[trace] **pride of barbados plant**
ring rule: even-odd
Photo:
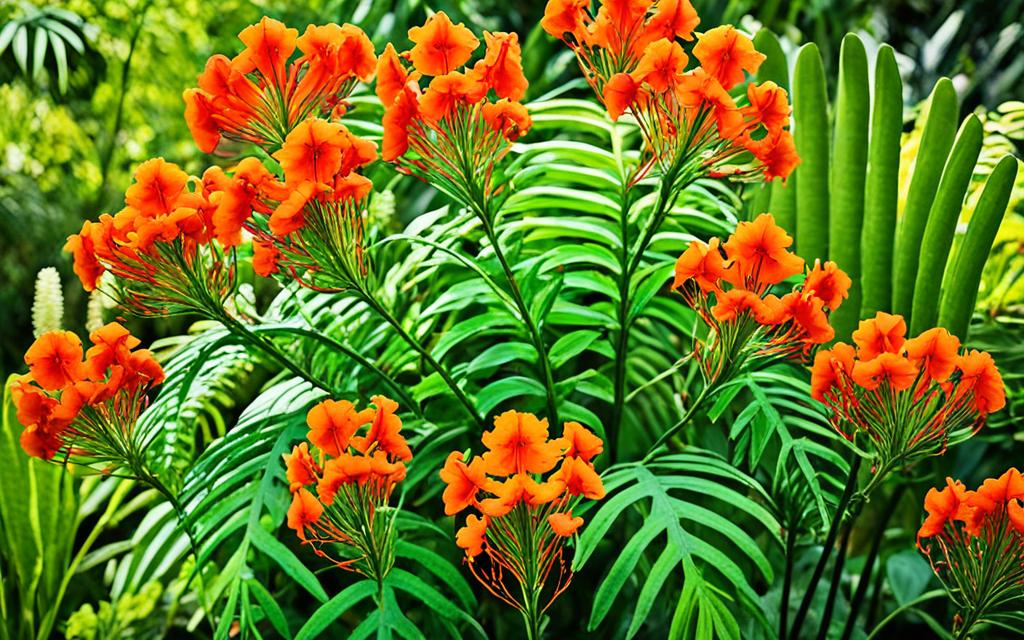
[[[688,0],[549,0],[540,27],[567,46],[601,106],[567,97],[527,102],[524,45],[515,33],[474,31],[438,11],[381,52],[357,26],[329,24],[299,31],[267,17],[241,31],[237,56],[214,55],[184,97],[185,118],[197,147],[224,160],[194,176],[160,157],[141,163],[118,211],[86,222],[65,246],[87,291],[111,291],[122,311],[139,317],[199,316],[210,329],[178,342],[163,367],[118,323],[96,330],[87,351],[71,332],[44,332],[25,354],[29,372],[11,385],[23,449],[37,457],[150,484],[168,498],[192,543],[196,575],[216,575],[188,620],[209,619],[216,637],[321,636],[483,637],[520,615],[529,639],[581,636],[578,616],[558,616],[575,575],[596,578],[586,596],[586,634],[632,636],[776,638],[768,607],[778,606],[778,638],[832,637],[831,616],[846,595],[844,565],[856,521],[888,479],[974,434],[1006,402],[1001,375],[989,353],[966,349],[941,327],[907,340],[903,319],[880,312],[852,334],[854,346],[836,342],[832,321],[854,285],[841,263],[804,260],[792,252],[793,238],[763,207],[741,212],[743,195],[727,194],[731,181],[784,181],[800,163],[790,131],[789,96],[760,69],[767,59],[741,31],[730,25],[705,28]],[[962,640],[1020,600],[1023,481],[1015,471],[970,493],[957,483],[929,493],[919,543],[960,611],[953,628]],[[167,541],[168,555],[152,568],[153,548],[135,552],[113,570],[118,590],[160,578],[185,552],[156,519],[144,520],[145,540]],[[410,198],[400,177],[374,188],[371,178],[396,170],[438,190],[449,202],[393,234],[380,212],[434,200],[436,192]],[[851,638],[886,528],[883,522],[851,599],[844,638]],[[241,300],[253,272],[281,292],[262,312]],[[807,584],[793,576],[808,548],[816,558]],[[170,605],[171,623],[196,604],[184,596]],[[860,460],[871,460],[871,478],[861,488]],[[285,576],[319,601],[294,596]],[[351,613],[371,597],[375,604],[360,619]],[[480,438],[486,451],[474,457],[466,447]],[[573,140],[573,126],[582,123],[588,139]],[[480,605],[481,593],[510,606]],[[806,587],[791,619],[792,593]],[[285,525],[294,533],[281,542],[273,534]],[[827,596],[817,587],[831,565]]]
[[[990,354],[973,350],[961,352],[960,341],[942,328],[929,329],[915,338],[906,339],[906,323],[901,316],[879,312],[875,318],[862,321],[852,337],[856,347],[841,342],[816,354],[811,381],[811,395],[828,406],[834,429],[851,441],[859,433],[865,434],[873,447],[873,479],[865,493],[889,472],[908,466],[927,456],[942,455],[950,443],[967,439],[983,426],[987,415],[1002,408],[1005,403],[1005,392],[1000,374]]]
[[[482,440],[488,451],[468,461],[462,452],[451,452],[439,476],[447,485],[443,495],[446,515],[455,515],[472,506],[482,515],[469,515],[456,536],[456,544],[466,552],[466,563],[477,580],[493,595],[522,613],[528,639],[541,638],[543,613],[568,586],[573,574],[564,556],[566,539],[572,537],[585,521],[572,513],[583,499],[600,500],[605,496],[604,486],[591,461],[604,450],[602,440],[576,422],[565,422],[562,438],[549,439],[547,419],[511,410],[495,417],[493,430],[483,433]]]
[[[291,453],[284,456],[292,499],[286,520],[302,542],[312,546],[318,556],[328,559],[337,566],[359,573],[376,582],[380,589],[394,562],[395,530],[394,522],[397,511],[388,504],[396,484],[406,478],[405,462],[412,460],[412,453],[401,432],[402,423],[397,414],[398,404],[382,395],[372,397],[374,407],[357,411],[352,402],[327,400],[313,407],[307,415],[308,439],[314,450],[305,442],[295,446]],[[309,488],[315,486],[316,496]]]
[[[748,105],[740,109],[728,92],[758,70],[766,56],[756,51],[751,40],[729,24],[694,34],[700,20],[689,0],[607,1],[592,15],[588,9],[590,3],[577,0],[549,0],[541,25],[549,34],[564,41],[575,53],[584,76],[614,121],[627,112],[637,121],[647,145],[647,161],[636,174],[639,179],[654,165],[663,175],[687,183],[699,175],[726,175],[736,177],[763,171],[765,178],[787,177],[799,161],[788,125],[790,109],[786,92],[773,82],[747,85]],[[691,41],[697,40],[690,53],[700,64],[687,72],[690,57],[678,40]]]
[[[932,488],[926,493],[924,505],[927,515],[917,534],[918,545],[958,610],[953,620],[952,633],[956,640],[983,636],[974,634],[978,626],[986,622],[1003,622],[1010,626],[1019,620],[1019,612],[1024,599],[1024,490],[1024,476],[1014,467],[998,478],[988,478],[974,491],[967,490],[963,483],[947,477],[945,489]]]
[[[804,261],[789,250],[793,239],[777,225],[770,214],[762,214],[751,222],[741,222],[724,244],[714,237],[707,243],[694,240],[676,262],[672,288],[679,291],[705,325],[707,331],[695,333],[692,356],[697,362],[704,380],[703,389],[692,407],[697,407],[702,399],[748,367],[763,366],[773,361],[805,358],[813,346],[829,342],[835,336],[827,318],[847,296],[851,281],[834,263],[816,264],[805,275],[802,283],[780,297],[770,292],[775,285],[804,272]],[[664,432],[655,444],[654,450],[682,428],[692,415],[690,411],[675,426]]]
[[[309,118],[339,116],[345,113],[347,106],[345,100],[359,81],[367,82],[373,75],[376,59],[373,44],[362,30],[349,24],[310,25],[302,35],[278,21],[265,16],[259,23],[245,28],[238,37],[247,47],[232,59],[220,54],[211,56],[198,80],[198,87],[184,91],[185,117],[197,146],[207,154],[215,151],[222,139],[252,143],[264,148],[281,146],[294,128]]]

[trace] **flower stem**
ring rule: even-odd
[[[793,622],[790,635],[791,640],[797,640],[819,582],[823,574],[845,516],[846,511],[854,492],[857,482],[857,478],[862,459],[857,455],[850,466],[847,482],[838,502],[836,511],[829,528],[819,560],[813,572]]]
[[[715,385],[714,382],[708,382],[703,388],[699,394],[694,398],[689,407],[679,421],[660,436],[652,446],[642,461],[645,463],[651,460],[663,444],[664,444],[679,431],[688,424],[704,400],[708,396]]]
[[[481,196],[479,201],[471,201],[472,207],[482,222],[487,238],[500,263],[509,286],[514,301],[524,324],[529,334],[537,355],[546,395],[547,415],[551,425],[559,424],[557,403],[553,373],[548,354],[539,328],[532,316],[514,274],[502,250],[485,202]]]
[[[786,543],[785,570],[782,594],[780,604],[780,622],[779,639],[786,639],[787,633],[790,593],[791,594],[794,563],[794,553],[798,532],[796,522],[787,528]]]
[[[361,299],[395,330],[402,339],[427,362],[430,367],[439,374],[454,395],[481,430],[485,427],[485,422],[478,413],[473,403],[441,363],[437,361],[427,348],[409,332],[405,328],[397,318],[369,292],[358,286],[355,290]]]
[[[894,490],[881,514],[881,520],[877,525],[867,557],[857,587],[850,605],[850,612],[840,640],[849,640],[852,636],[860,608],[866,595],[871,579],[872,572],[888,524],[903,493],[905,486],[901,485]]]

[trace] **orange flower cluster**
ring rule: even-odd
[[[63,249],[73,254],[75,271],[87,291],[95,290],[101,275],[107,270],[113,274],[122,290],[119,301],[128,311],[145,316],[170,315],[196,309],[196,298],[204,297],[222,302],[234,288],[234,270],[219,249],[209,242],[214,235],[216,202],[208,185],[160,157],[143,162],[136,170],[134,182],[125,193],[125,207],[115,215],[102,214],[97,221],[85,221],[80,233],[69,237]]]
[[[582,499],[601,500],[605,494],[603,484],[591,461],[604,450],[602,440],[576,422],[566,422],[561,438],[549,439],[547,419],[540,420],[532,414],[508,411],[494,418],[494,429],[483,434],[482,440],[488,451],[481,456],[467,461],[461,452],[450,453],[440,476],[447,486],[443,495],[446,515],[454,515],[472,506],[482,515],[469,515],[465,526],[456,533],[456,544],[465,550],[469,566],[475,577],[495,596],[521,611],[528,612],[538,604],[540,595],[552,570],[558,571],[552,594],[543,608],[531,610],[533,614],[541,614],[568,585],[571,573],[562,557],[565,538],[572,536],[583,523],[583,518],[573,515],[572,510]],[[487,559],[486,566],[481,566],[477,558],[483,553]],[[515,580],[511,585],[506,579],[508,573]],[[521,585],[520,596],[512,585]],[[538,478],[553,471],[545,480]]]
[[[303,35],[275,20],[265,17],[259,23],[245,28],[238,37],[247,47],[231,60],[220,54],[211,56],[198,80],[198,87],[184,91],[185,117],[197,146],[206,153],[214,152],[222,137],[269,147],[279,147],[297,125],[311,117],[341,116],[347,108],[345,101],[358,81],[368,82],[374,73],[376,58],[373,44],[362,30],[349,24],[309,25]],[[290,62],[297,49],[300,55]]]
[[[395,511],[387,506],[395,484],[406,478],[405,461],[412,459],[412,453],[401,432],[402,422],[396,413],[399,404],[379,394],[371,399],[374,407],[359,410],[349,401],[324,400],[307,413],[308,440],[315,448],[312,452],[306,441],[294,447],[291,453],[284,456],[292,499],[287,518],[288,524],[305,544],[310,544],[318,555],[340,566],[381,582],[393,563]],[[344,558],[333,558],[323,548],[331,545],[342,545],[348,553]],[[315,485],[316,496],[307,488]],[[368,425],[362,436],[359,430]]]
[[[76,462],[83,464],[101,463],[111,466],[128,466],[133,472],[146,445],[136,439],[135,423],[147,403],[147,391],[164,380],[163,370],[148,350],[138,349],[139,341],[118,323],[111,323],[90,334],[92,346],[83,352],[83,344],[77,335],[68,331],[54,331],[43,334],[33,343],[23,357],[30,371],[13,382],[12,394],[19,422],[25,427],[20,438],[21,446],[31,456],[49,460],[60,454],[64,458],[74,456]]]
[[[280,163],[284,179],[280,180],[255,157],[244,158],[229,175],[215,166],[204,173],[203,182],[212,191],[217,207],[213,217],[214,233],[221,244],[228,247],[240,244],[243,229],[254,236],[254,268],[259,275],[270,276],[284,264],[297,280],[315,288],[342,289],[367,274],[368,266],[363,249],[363,221],[366,199],[372,188],[372,182],[356,171],[377,159],[376,145],[354,135],[342,124],[314,118],[303,121],[293,128],[273,157]]]
[[[1024,491],[1024,476],[1014,467],[999,477],[986,479],[975,491],[967,490],[962,482],[947,478],[945,489],[929,489],[924,501],[924,507],[928,515],[917,534],[918,546],[927,557],[935,573],[947,588],[948,593],[960,610],[956,620],[957,627],[970,626],[979,619],[1011,604],[1024,602]]]
[[[707,381],[720,381],[728,378],[738,367],[752,357],[790,357],[806,355],[812,346],[830,341],[835,336],[828,320],[828,313],[837,309],[848,294],[852,280],[832,262],[816,263],[806,275],[802,284],[780,297],[768,292],[772,287],[804,271],[804,260],[789,251],[793,239],[774,220],[770,214],[762,214],[751,222],[741,222],[723,245],[716,237],[708,243],[693,241],[676,263],[673,289],[678,289],[710,329],[708,342],[698,342],[695,352]]]
[[[637,175],[641,176],[657,162],[665,175],[677,170],[699,175],[740,176],[763,171],[765,179],[786,178],[799,162],[789,127],[790,108],[786,91],[772,82],[747,85],[745,106],[738,106],[729,92],[757,71],[766,56],[756,51],[751,40],[731,25],[720,26],[699,34],[694,31],[701,21],[689,0],[604,0],[594,16],[589,11],[590,2],[583,0],[549,0],[541,26],[551,35],[562,40],[574,50],[585,78],[604,104],[613,121],[628,111],[634,116],[649,147],[649,160]],[[697,39],[688,56],[679,40],[692,41]],[[691,54],[700,64],[687,71]]]
[[[856,431],[864,431],[872,439],[884,470],[927,456],[943,454],[951,436],[968,437],[982,427],[987,414],[1003,408],[1005,401],[1002,379],[989,353],[972,350],[962,354],[959,340],[940,327],[906,340],[906,323],[901,316],[879,312],[875,318],[863,321],[853,335],[854,346],[839,342],[832,349],[819,352],[814,361],[811,383],[812,396],[830,407],[833,427],[850,440]]]
[[[430,16],[423,26],[409,29],[409,37],[415,47],[400,55],[390,43],[378,60],[376,93],[385,107],[382,158],[445,190],[464,203],[477,201],[471,190],[477,185],[488,194],[491,173],[510,148],[511,142],[526,134],[533,122],[520,101],[528,86],[523,74],[519,41],[515,33],[485,32],[486,53],[472,67],[456,70],[468,62],[480,42],[463,24],[453,24],[443,11]],[[425,90],[421,89],[420,81],[423,76],[432,77]],[[411,62],[412,70],[406,66],[405,61]]]

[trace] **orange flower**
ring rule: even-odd
[[[372,460],[365,456],[354,456],[344,452],[340,456],[329,459],[324,465],[323,474],[317,485],[317,495],[323,504],[329,506],[333,504],[336,494],[343,485],[354,484],[361,484],[367,481],[371,475],[372,469]]]
[[[544,473],[554,468],[560,453],[560,447],[558,441],[548,441],[547,419],[538,420],[534,414],[509,410],[494,418],[494,430],[485,432],[482,437],[483,444],[490,450],[482,455],[486,471],[492,475],[504,477],[516,473]]]
[[[776,284],[791,276],[798,274],[803,270],[803,259],[787,251],[794,241],[783,229],[777,226],[772,214],[760,214],[753,222],[741,222],[724,245],[727,256],[733,261],[744,282],[751,281],[756,288],[766,285]]]
[[[517,34],[501,32],[490,33],[485,31],[486,52],[484,58],[476,63],[471,74],[494,90],[497,96],[515,101],[521,100],[525,94],[528,84],[523,72],[521,61],[521,51]]]
[[[937,382],[943,382],[948,379],[956,367],[960,345],[960,340],[942,328],[932,328],[905,342],[903,346],[908,357],[918,365],[923,365],[930,378]]]
[[[61,448],[63,444],[58,434],[49,432],[41,428],[37,425],[33,425],[24,429],[19,439],[20,447],[30,456],[39,458],[45,460],[51,460]]]
[[[693,52],[700,61],[702,68],[709,74],[717,79],[726,91],[745,80],[744,71],[754,75],[766,57],[755,50],[753,42],[730,25],[724,25],[712,29],[698,36],[698,40]]]
[[[376,73],[376,94],[386,108],[390,106],[408,82],[415,79],[405,67],[392,44],[388,43],[377,62]]]
[[[832,388],[836,387],[842,378],[851,374],[853,369],[855,353],[853,347],[838,341],[831,350],[823,350],[818,352],[815,357],[812,369],[811,384],[811,394],[814,399],[824,402],[825,396]]]
[[[726,322],[735,321],[742,313],[746,312],[752,315],[764,315],[765,307],[761,297],[751,291],[739,288],[735,288],[716,295],[717,302],[711,310],[712,316],[720,322]]]
[[[209,183],[217,192],[217,205],[212,217],[214,232],[219,242],[226,247],[236,246],[241,243],[243,226],[252,217],[252,213],[259,197],[265,195],[276,198],[287,198],[288,191],[262,163],[258,158],[249,157],[240,161],[230,179],[218,168],[212,168],[203,175],[204,183]]]
[[[472,104],[481,100],[487,92],[487,85],[476,78],[459,72],[452,72],[432,78],[419,104],[419,112],[426,118],[435,122],[442,120],[451,115],[460,104]]]
[[[123,362],[129,358],[132,350],[140,344],[139,340],[130,334],[128,330],[117,322],[112,322],[91,333],[89,337],[94,346],[90,347],[86,352],[86,362],[90,377],[99,380],[103,378],[107,369],[116,362]]]
[[[196,89],[190,88],[183,91],[183,99],[186,105],[184,114],[186,122],[191,134],[199,149],[205,153],[211,153],[216,149],[221,137],[220,129],[211,109],[208,98]]]
[[[602,97],[605,106],[610,118],[615,122],[636,100],[639,87],[635,80],[628,73],[618,73],[611,77],[604,86]]]
[[[750,83],[747,88],[747,94],[750,105],[742,109],[743,115],[748,118],[748,123],[756,125],[762,125],[770,131],[775,132],[780,131],[789,123],[790,107],[786,91],[773,82],[769,81],[759,84]]]
[[[473,504],[479,491],[485,488],[487,481],[483,462],[481,458],[473,458],[468,465],[464,462],[462,453],[456,451],[449,455],[443,468],[440,472],[440,476],[447,486],[442,496],[445,506],[445,515],[453,515]]]
[[[532,121],[525,106],[518,102],[514,102],[504,99],[494,103],[485,103],[482,108],[482,117],[493,129],[509,140],[516,140],[527,133],[532,125]]]
[[[373,76],[377,61],[372,43],[362,30],[349,24],[339,26],[334,23],[320,26],[309,25],[303,35],[297,39],[296,43],[303,55],[295,63],[309,62],[308,71],[300,82],[300,91],[311,85],[318,86],[331,83],[332,78],[354,76],[366,83]]]
[[[618,50],[625,46],[626,42],[640,24],[653,0],[605,0],[598,11],[596,18],[589,31],[588,40],[591,45],[596,46],[609,50]]]
[[[257,70],[264,76],[273,79],[279,84],[283,84],[285,79],[285,64],[295,49],[298,30],[287,27],[279,21],[264,16],[258,24],[247,27],[239,35],[239,39],[248,47],[232,60],[232,66],[242,74]]]
[[[93,230],[100,231],[100,226],[89,220],[84,222],[80,233],[68,236],[66,243],[63,247],[63,251],[72,253],[73,259],[73,270],[80,280],[85,290],[91,292],[96,288],[105,269],[97,258],[93,235]]]
[[[316,483],[318,480],[317,476],[320,472],[320,468],[313,459],[308,448],[308,443],[303,442],[293,448],[291,454],[282,454],[286,465],[286,477],[293,492],[302,487]]]
[[[25,354],[24,359],[34,380],[45,390],[58,390],[83,378],[86,373],[85,365],[82,360],[83,352],[81,341],[75,333],[68,331],[52,331],[43,334],[35,340]]]
[[[847,296],[852,281],[847,274],[840,269],[833,261],[827,261],[822,267],[820,259],[816,259],[814,266],[808,274],[803,287],[803,291],[811,294],[818,298],[831,310],[836,310]]]
[[[966,354],[956,358],[956,368],[961,371],[960,384],[958,393],[973,391],[974,407],[983,415],[999,410],[1005,406],[1005,392],[1002,378],[991,356],[986,352],[972,350]]]
[[[461,23],[453,24],[445,13],[441,11],[429,17],[423,26],[410,28],[407,37],[416,44],[409,53],[410,59],[417,70],[426,75],[437,76],[447,74],[467,61],[479,44],[478,39]]]
[[[556,535],[563,537],[570,537],[585,523],[581,517],[573,517],[571,512],[566,513],[558,512],[548,516],[548,521]]]
[[[564,457],[578,458],[584,461],[589,462],[603,451],[603,442],[600,438],[577,422],[565,422],[561,444],[565,448]]]
[[[398,403],[382,395],[375,395],[371,399],[376,408],[370,428],[365,437],[353,437],[351,443],[354,448],[365,453],[369,452],[371,447],[375,444],[377,449],[392,455],[401,460],[408,460],[412,459],[412,453],[404,437],[399,433],[402,427],[402,421],[395,413],[398,408]]]
[[[658,9],[647,24],[646,30],[649,35],[673,40],[679,38],[689,41],[693,39],[693,32],[700,22],[700,18],[689,0],[659,0]]]
[[[697,240],[691,241],[689,247],[678,259],[675,266],[675,276],[672,286],[673,290],[678,288],[690,279],[694,279],[702,291],[707,292],[720,290],[719,280],[724,279],[728,281],[732,277],[731,269],[726,269],[724,259],[719,249],[720,239],[714,236],[707,244]]]
[[[285,173],[286,183],[291,185],[309,181],[316,183],[327,183],[340,170],[342,162],[342,154],[346,141],[345,134],[346,130],[343,125],[319,119],[310,119],[298,124],[288,135],[281,149],[272,155],[279,161]]]
[[[411,123],[419,114],[418,100],[419,96],[419,89],[413,84],[413,88],[406,87],[399,93],[385,113],[382,120],[383,130],[381,157],[384,161],[391,162],[395,161],[407,151],[409,146],[409,134],[408,129]]]
[[[630,75],[637,83],[645,82],[656,92],[673,91],[682,80],[688,60],[687,56],[680,45],[673,40],[661,39],[647,46],[636,68]]]
[[[307,181],[297,185],[289,197],[280,203],[273,212],[268,222],[268,228],[273,235],[280,238],[303,228],[305,223],[304,212],[308,203],[328,189],[326,184]]]
[[[479,555],[483,552],[483,547],[486,539],[485,536],[489,523],[487,515],[480,518],[474,515],[469,515],[466,521],[466,525],[460,529],[456,534],[456,545],[461,548],[466,550],[467,556],[471,563],[473,558]]]
[[[579,458],[565,458],[561,467],[551,479],[564,483],[566,493],[575,496],[583,496],[590,499],[599,500],[605,496],[605,490],[599,474],[594,469],[593,465]]]
[[[545,8],[544,16],[540,23],[542,28],[553,37],[564,40],[565,34],[570,34],[577,43],[583,40],[586,34],[583,18],[590,5],[590,0],[549,0]]]
[[[558,498],[565,490],[565,485],[562,480],[554,475],[547,482],[539,483],[526,473],[517,473],[503,482],[487,481],[486,490],[496,496],[479,502],[480,511],[490,517],[498,518],[507,514],[520,503],[524,502],[531,506],[537,506],[549,503]]]
[[[854,341],[858,347],[858,357],[862,360],[870,360],[883,353],[899,353],[905,341],[906,323],[902,316],[889,314],[884,312],[878,312],[875,318],[861,321],[858,328],[852,335]]]
[[[918,369],[909,359],[894,353],[883,353],[873,359],[866,361],[862,360],[856,363],[852,371],[852,379],[859,385],[869,390],[877,389],[883,382],[888,384],[894,391],[902,391],[912,387],[918,375]]]
[[[263,277],[268,277],[278,271],[278,263],[281,258],[281,253],[273,244],[263,241],[253,240],[253,258],[252,262],[255,273]]]
[[[918,543],[923,539],[932,537],[942,532],[947,521],[959,517],[965,507],[966,491],[965,486],[960,482],[947,477],[946,479],[947,487],[941,490],[932,487],[925,496],[924,507],[928,514],[917,534]]]
[[[968,504],[984,514],[992,514],[1001,508],[1009,501],[1024,498],[1024,476],[1015,468],[1011,468],[999,477],[986,479],[978,489],[970,494],[967,500]]]
[[[801,162],[796,150],[792,134],[787,129],[775,133],[771,133],[760,140],[754,140],[748,136],[744,137],[743,144],[762,164],[765,177],[768,181],[778,178],[785,180]]]
[[[305,529],[319,520],[323,513],[323,505],[306,488],[301,488],[293,493],[292,502],[287,514],[287,526],[297,532],[300,539],[306,540]]]
[[[170,213],[175,208],[175,204],[188,183],[189,176],[175,164],[166,162],[163,158],[155,158],[146,161],[139,165],[134,175],[134,181],[125,194],[125,201],[127,205],[149,216]]]
[[[1007,513],[1011,524],[1016,531],[1021,534],[1024,534],[1024,509],[1018,500],[1013,500],[1007,503]]]
[[[346,400],[337,401],[325,400],[311,408],[307,415],[307,423],[310,428],[307,439],[327,455],[334,457],[340,456],[348,446],[352,437],[360,427],[374,420],[374,412],[371,408],[357,411],[352,403]]]

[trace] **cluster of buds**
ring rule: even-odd
[[[677,289],[708,327],[707,337],[695,336],[694,355],[707,382],[723,382],[753,359],[772,359],[804,357],[814,345],[825,343],[835,337],[827,315],[838,307],[847,296],[852,280],[832,262],[815,262],[800,285],[780,297],[770,292],[772,286],[804,272],[805,261],[788,250],[793,241],[769,214],[762,214],[751,222],[741,222],[723,245],[716,237],[708,243],[693,241],[676,263],[673,289]]]
[[[494,169],[508,152],[513,142],[528,131],[532,123],[525,107],[519,102],[528,87],[521,65],[521,51],[516,33],[485,32],[486,52],[473,66],[456,71],[468,62],[480,42],[463,24],[453,24],[443,11],[430,16],[423,26],[409,29],[409,37],[415,46],[400,56],[390,43],[378,60],[376,93],[385,106],[382,158],[429,182],[460,202],[477,203],[491,195],[491,177]],[[421,77],[432,77],[425,91],[420,86]],[[412,62],[411,71],[403,61]]]
[[[43,334],[33,343],[23,357],[30,371],[13,382],[12,393],[18,421],[25,427],[20,438],[21,446],[29,455],[49,460],[55,457],[108,472],[119,467],[135,477],[146,478],[142,470],[146,443],[135,427],[139,416],[148,404],[147,391],[163,381],[165,373],[148,350],[136,349],[140,342],[118,323],[111,323],[90,334],[92,345],[83,354],[83,345],[76,333],[65,331],[54,331]]]
[[[125,193],[125,207],[114,215],[102,214],[97,221],[85,221],[80,233],[69,237],[64,249],[73,254],[75,271],[87,291],[95,290],[102,275],[106,270],[116,276],[118,302],[124,309],[137,315],[156,317],[220,307],[233,291],[235,280],[234,262],[218,246],[210,242],[214,235],[214,218],[217,204],[206,184],[160,157],[143,162],[136,170],[134,182]]]
[[[303,35],[275,20],[265,17],[259,23],[245,28],[238,36],[247,47],[231,60],[220,54],[211,56],[198,80],[198,87],[184,91],[186,107],[185,117],[197,146],[206,153],[212,153],[222,138],[252,143],[265,148],[278,148],[298,124],[312,117],[338,117],[348,109],[345,100],[359,81],[367,82],[374,73],[376,58],[373,44],[361,29],[348,24],[309,25]],[[300,54],[290,62],[297,48]]]
[[[488,451],[469,460],[460,452],[450,454],[440,475],[447,486],[443,495],[446,515],[454,515],[472,506],[482,515],[468,515],[465,526],[456,533],[456,544],[466,552],[467,562],[473,574],[493,595],[522,612],[530,625],[570,583],[571,571],[563,558],[564,542],[582,526],[583,519],[571,513],[583,498],[598,500],[605,496],[605,488],[591,461],[604,450],[602,440],[576,422],[566,422],[561,438],[549,439],[547,419],[540,420],[532,414],[508,411],[494,418],[494,430],[483,433],[482,440]],[[541,601],[549,577],[555,572],[555,579],[545,603]]]
[[[729,24],[695,34],[700,19],[688,0],[606,0],[593,16],[587,0],[549,0],[541,26],[551,35],[564,41],[575,53],[584,75],[614,121],[627,112],[634,116],[648,146],[648,159],[637,175],[637,180],[656,164],[663,174],[690,179],[704,175],[741,177],[762,172],[766,179],[786,178],[799,162],[789,126],[790,108],[786,91],[772,82],[747,84],[747,105],[738,107],[729,92],[758,70],[766,56],[756,51],[751,40]],[[691,41],[697,39],[690,53],[700,64],[687,72],[689,56],[678,40]]]
[[[1014,467],[998,478],[987,478],[976,491],[970,491],[960,482],[947,477],[947,486],[940,490],[932,487],[925,496],[924,507],[928,515],[917,534],[918,547],[926,556],[959,611],[954,619],[954,631],[958,638],[967,636],[974,624],[983,619],[994,620],[1006,613],[1008,622],[1024,601],[1024,508],[1021,503],[1024,498],[1024,476]]]
[[[981,428],[987,415],[1005,405],[1003,381],[989,353],[973,350],[962,353],[959,340],[941,328],[933,328],[911,339],[906,339],[906,323],[901,316],[879,312],[875,318],[862,321],[852,337],[856,347],[841,342],[817,354],[813,365],[811,385],[812,396],[828,406],[834,428],[851,441],[859,430],[867,434],[876,451],[876,477],[927,456],[942,455],[952,437],[958,440],[968,437]]]
[[[345,569],[357,572],[381,584],[394,562],[394,522],[397,512],[388,505],[396,484],[406,478],[405,462],[412,458],[412,453],[401,432],[402,422],[396,413],[399,404],[379,394],[371,399],[374,407],[358,410],[351,402],[327,400],[316,405],[307,413],[308,441],[294,447],[291,453],[284,456],[292,499],[287,521],[304,544],[309,544],[318,555]],[[337,549],[342,557],[331,556],[326,549]],[[315,495],[306,487],[315,487]],[[360,435],[360,430],[368,425],[366,431]]]
[[[284,268],[301,283],[319,290],[342,290],[366,277],[369,267],[364,249],[363,225],[366,201],[372,187],[370,180],[356,171],[377,158],[376,145],[354,135],[339,123],[312,117],[295,126],[272,157],[279,162],[283,176],[282,181],[255,157],[244,158],[229,175],[215,166],[204,174],[203,183],[211,192],[217,205],[213,220],[216,237],[223,246],[231,247],[241,243],[243,230],[253,236],[254,268],[259,275],[268,276]]]

